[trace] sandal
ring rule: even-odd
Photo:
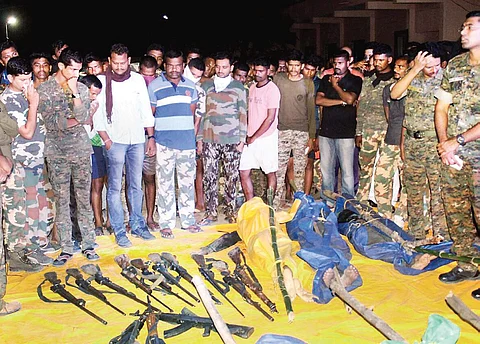
[[[203,230],[196,224],[192,224],[194,225],[191,225],[185,228],[180,228],[183,230],[185,230],[191,233],[196,233],[203,232]]]
[[[210,217],[208,216],[204,218],[199,222],[198,221],[198,226],[209,226],[213,224],[211,223],[217,221],[217,217]]]
[[[173,239],[174,237],[172,230],[169,228],[163,228],[159,230],[160,233],[162,238],[169,239]]]
[[[93,248],[89,249],[86,249],[82,251],[82,254],[90,261],[95,261],[100,259],[99,255],[97,254]]]
[[[160,225],[157,223],[153,221],[151,222],[147,222],[147,226],[150,230],[151,231],[155,232],[160,230]]]
[[[73,256],[74,255],[63,252],[61,252],[59,256],[53,261],[52,265],[55,266],[61,266],[65,265],[65,263],[73,257]]]

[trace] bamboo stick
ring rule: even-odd
[[[470,309],[466,305],[461,299],[454,295],[451,290],[447,296],[446,295],[445,301],[454,311],[461,319],[467,322],[471,325],[478,331],[480,331],[480,316],[477,315]]]
[[[270,215],[269,220],[271,235],[272,243],[272,247],[274,255],[277,276],[278,282],[284,301],[288,317],[288,321],[291,322],[294,320],[294,314],[291,300],[285,285],[282,268],[282,263],[278,248],[276,229],[273,205],[273,188],[268,188],[267,193],[267,197],[269,208],[269,213]]]

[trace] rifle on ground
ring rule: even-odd
[[[150,312],[147,316],[146,320],[148,332],[145,344],[167,344],[158,336],[157,327],[158,322],[156,314],[154,312]]]
[[[197,316],[191,311],[186,308],[182,308],[181,314],[167,313],[157,313],[156,315],[159,320],[173,324],[179,324],[179,326],[164,331],[164,338],[166,339],[180,334],[194,327],[204,329],[203,337],[206,337],[210,335],[211,330],[217,331],[211,318],[207,317],[201,317]],[[254,331],[254,328],[246,326],[230,324],[226,324],[231,333],[232,334],[245,339],[248,339]]]
[[[131,344],[135,343],[135,340],[138,336],[149,316],[153,312],[150,306],[141,314],[138,310],[134,313],[129,314],[138,318],[134,321],[119,335],[113,338],[109,342],[109,344]],[[150,303],[147,295],[148,304]],[[163,342],[159,342],[160,344]],[[155,342],[151,343],[154,344]]]
[[[44,274],[45,279],[37,288],[37,292],[41,300],[45,302],[71,303],[85,312],[103,324],[107,326],[107,322],[85,307],[86,302],[85,300],[76,298],[75,296],[65,289],[65,287],[58,278],[56,272],[48,272]],[[44,296],[42,290],[42,286],[47,280],[52,284],[50,290],[64,298],[66,300],[60,300],[54,301],[49,299]]]
[[[195,307],[196,306],[178,294],[172,291],[172,290],[171,286],[166,283],[166,276],[162,273],[156,277],[161,276],[163,280],[158,283],[158,287],[166,293],[174,296],[183,301],[189,305],[193,307]],[[141,270],[142,274],[141,276],[144,277],[149,277],[147,276],[154,274],[150,271],[148,269],[149,266],[147,262],[146,264],[141,258],[137,258],[130,261],[130,264],[136,268]]]
[[[66,270],[67,276],[66,274],[65,283],[69,286],[68,281],[69,277],[75,278],[75,282],[79,289],[84,292],[95,297],[103,302],[121,314],[126,316],[126,313],[109,302],[105,295],[101,291],[97,289],[92,286],[90,281],[84,279],[80,271],[76,268],[70,268]]]
[[[175,256],[170,253],[166,252],[162,252],[161,257],[169,268],[177,273],[180,278],[182,278],[188,282],[193,286],[195,287],[194,283],[192,281],[192,277],[185,268],[181,266]],[[212,299],[217,305],[221,305],[222,303],[219,299],[215,297],[213,293],[210,290],[209,293]]]
[[[153,295],[153,290],[148,286],[141,281],[137,276],[137,271],[134,266],[130,265],[128,256],[126,254],[122,254],[115,257],[114,261],[122,268],[121,275],[125,278],[131,283],[168,309],[169,311],[173,312],[173,309],[164,303],[159,299]]]
[[[181,289],[185,293],[197,302],[200,302],[200,299],[198,298],[192,293],[180,284],[180,282],[169,272],[167,268],[166,261],[157,253],[149,253],[148,257],[152,263],[153,261],[152,269],[158,272],[164,276],[167,283],[174,285]]]
[[[274,303],[263,293],[263,289],[260,283],[256,277],[252,269],[246,264],[246,260],[244,254],[238,246],[227,253],[228,255],[236,265],[236,266],[232,274],[236,277],[241,281],[261,299],[269,308],[272,313],[278,313],[275,303]],[[242,257],[243,259],[243,265],[242,262]]]
[[[235,276],[232,275],[228,269],[228,265],[226,262],[219,260],[214,260],[212,263],[213,267],[214,267],[220,272],[223,277],[224,282],[230,286],[241,295],[244,300],[249,304],[253,306],[265,316],[269,321],[274,321],[273,317],[261,307],[260,303],[253,300],[248,292],[244,283],[239,279]]]
[[[207,267],[204,256],[196,254],[192,254],[191,256],[198,266],[198,269],[201,274],[223,297],[236,309],[238,313],[245,317],[245,316],[235,305],[226,295],[229,290],[228,284],[220,283],[225,286],[223,288],[221,287],[219,281],[215,280],[213,271],[212,271]]]
[[[120,294],[129,298],[134,301],[147,307],[150,305],[148,303],[138,298],[134,293],[129,291],[121,286],[112,282],[108,277],[104,277],[98,265],[86,264],[80,267],[84,272],[91,276],[89,279],[90,280],[91,278],[95,280],[95,282],[101,285],[104,285],[109,288]],[[160,312],[160,309],[153,306],[150,307],[154,310]]]

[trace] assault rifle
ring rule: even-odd
[[[247,290],[246,287],[241,280],[236,277],[231,275],[230,271],[228,269],[228,265],[226,262],[219,260],[215,260],[212,264],[215,268],[219,270],[219,271],[223,277],[223,280],[242,296],[243,299],[249,304],[253,306],[265,316],[269,321],[274,321],[274,319],[269,313],[264,310],[258,302],[253,300]]]
[[[203,337],[206,337],[210,335],[211,330],[216,331],[213,321],[208,317],[201,317],[197,316],[191,311],[186,308],[182,308],[181,314],[167,313],[157,313],[156,315],[159,320],[173,324],[179,324],[179,326],[164,331],[164,338],[166,339],[180,334],[194,327],[204,329]],[[230,324],[226,324],[232,334],[245,339],[248,339],[254,331],[254,328],[246,326]]]
[[[194,283],[192,281],[192,277],[185,268],[181,266],[175,256],[170,253],[166,252],[162,252],[161,257],[164,261],[166,266],[168,266],[171,270],[176,272],[180,278],[182,278],[188,282],[193,286],[195,287]],[[213,293],[209,290],[210,295],[212,299],[217,305],[221,305],[222,303],[219,299],[215,297]],[[153,260],[155,259],[150,258],[150,254],[149,257],[152,261]]]
[[[126,254],[122,254],[115,257],[114,261],[122,268],[121,275],[125,278],[131,283],[168,309],[169,311],[173,312],[173,309],[164,303],[159,299],[153,295],[152,289],[140,280],[137,276],[137,271],[134,266],[130,265],[128,256]]]
[[[219,281],[215,280],[213,271],[212,271],[207,267],[204,256],[196,254],[192,254],[191,256],[196,263],[199,267],[198,269],[202,276],[232,305],[238,313],[245,317],[245,316],[235,305],[226,295],[229,290],[228,284],[221,283],[226,287],[223,288],[220,286]]]
[[[256,277],[252,269],[246,264],[246,260],[244,254],[238,246],[228,252],[228,255],[236,265],[236,266],[232,274],[251,290],[256,294],[258,298],[267,305],[272,313],[278,313],[275,303],[274,303],[263,293],[263,289],[260,283]],[[243,264],[241,263],[243,258]]]
[[[149,305],[148,303],[138,298],[134,293],[129,291],[121,286],[112,282],[108,277],[104,277],[98,265],[86,264],[80,267],[84,272],[91,276],[88,280],[94,279],[97,284],[103,285],[120,294],[127,297],[136,302],[143,305],[148,307]],[[160,312],[160,309],[153,306],[150,307],[154,310]]]
[[[65,289],[65,287],[58,278],[56,272],[48,272],[44,274],[45,279],[37,288],[37,292],[41,300],[45,302],[71,303],[85,312],[103,324],[107,326],[107,322],[85,307],[86,302],[85,300],[76,298],[75,296]],[[50,290],[64,298],[66,300],[62,300],[54,301],[49,299],[44,296],[42,290],[42,286],[47,280],[52,284]]]
[[[158,283],[158,286],[166,293],[174,296],[183,301],[189,305],[194,307],[195,305],[190,302],[178,294],[172,291],[172,289],[170,285],[169,285],[165,282],[166,278],[166,276],[165,275],[161,273],[161,275],[164,280]],[[140,258],[137,258],[130,261],[130,264],[136,268],[141,270],[142,274],[141,276],[147,276],[152,274],[152,272],[148,270],[149,265],[146,263]]]
[[[109,344],[133,344],[138,336],[146,321],[148,326],[148,320],[152,315],[155,316],[150,305],[142,314],[138,310],[130,315],[136,316],[139,318],[134,321],[119,335],[113,338],[109,342]],[[151,341],[150,338],[154,338],[148,334],[146,344],[164,344],[166,343],[157,336],[156,341]],[[150,303],[147,295],[148,304]]]
[[[200,299],[198,298],[192,293],[180,284],[180,282],[168,271],[167,266],[167,262],[157,253],[149,253],[148,257],[152,263],[153,261],[152,269],[158,272],[164,276],[167,283],[171,284],[176,286],[193,299],[197,302],[200,302]]]
[[[109,302],[105,295],[99,290],[91,286],[91,282],[84,279],[80,271],[76,268],[70,268],[66,270],[67,275],[65,279],[65,283],[69,286],[68,281],[69,277],[75,278],[75,282],[79,289],[86,293],[91,295],[95,297],[103,302],[121,314],[126,316],[126,313]]]

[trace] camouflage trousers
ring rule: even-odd
[[[4,304],[3,297],[5,296],[6,292],[7,279],[6,272],[6,258],[5,254],[4,237],[3,230],[0,230],[0,309],[3,308]],[[0,220],[2,217],[2,207],[0,207]],[[1,196],[1,190],[0,192],[0,198]]]
[[[381,154],[382,149],[384,145],[385,131],[370,130],[366,129],[362,136],[362,145],[359,154],[360,173],[359,180],[359,186],[357,192],[357,198],[360,202],[365,203],[368,201],[370,192],[373,174],[377,153]]]
[[[290,152],[293,151],[293,157],[294,181],[297,191],[304,191],[305,168],[307,163],[307,155],[305,154],[305,150],[309,137],[308,132],[305,132],[293,130],[278,130],[278,169],[276,174],[277,176],[277,191],[274,200],[274,208],[277,209],[281,203],[285,201],[286,192],[285,187],[285,176],[287,169],[288,162],[290,157]]]
[[[156,202],[159,216],[159,224],[161,228],[175,228],[176,222],[176,194],[178,191],[178,209],[182,229],[195,224],[194,212],[195,206],[195,202],[194,183],[196,170],[195,149],[187,150],[181,150],[169,148],[157,143],[156,164],[157,192],[156,191],[157,198]],[[178,188],[174,187],[177,182]]]
[[[90,202],[91,174],[91,156],[85,157],[47,157],[50,181],[55,195],[56,215],[55,220],[63,252],[73,254],[72,229],[72,225],[70,213],[70,183],[72,182],[75,195],[77,210],[77,218],[82,240],[82,249],[92,248],[95,241],[95,234],[92,221],[93,217],[93,211]]]
[[[474,217],[477,224],[480,224],[480,153],[473,158],[466,159],[464,156],[459,156],[464,160],[463,168],[459,171],[449,166],[442,164],[441,169],[441,193],[445,206],[446,219],[450,236],[453,242],[452,247],[452,252],[459,256],[478,256],[478,250],[472,246],[476,237],[476,229],[473,219]],[[476,271],[479,266],[466,262],[462,262],[458,261],[458,266],[467,271]]]
[[[392,200],[393,194],[393,185],[395,172],[398,171],[400,176],[400,182],[403,183],[403,169],[400,167],[402,163],[400,155],[400,146],[394,145],[384,144],[382,151],[377,162],[374,179],[375,189],[375,198],[378,208],[378,212],[383,216],[392,220],[393,214]],[[405,188],[401,184],[399,202],[396,203],[395,214],[401,216],[403,220],[406,220],[406,214],[407,200]]]
[[[3,199],[3,206],[5,218],[5,244],[9,250],[17,250],[27,247],[35,249],[42,245],[48,243],[50,209],[45,188],[43,157],[39,163],[26,167],[19,163],[15,163],[14,167],[5,184],[5,189]]]
[[[417,239],[424,239],[427,232],[432,231],[434,236],[438,234],[443,236],[449,238],[445,216],[444,203],[440,194],[440,180],[441,162],[436,149],[437,141],[436,137],[426,137],[422,139],[414,139],[406,134],[404,145],[405,154],[404,183],[407,195],[408,225],[409,231]],[[424,197],[430,198],[430,201],[426,208],[426,215],[424,212]]]
[[[251,179],[254,191],[254,195],[260,197],[264,200],[265,204],[267,201],[267,186],[268,188],[267,178],[266,174],[260,169],[252,169],[251,172]]]
[[[225,214],[235,214],[236,210],[237,184],[239,177],[239,168],[241,153],[237,149],[237,144],[222,144],[203,142],[203,153],[204,177],[203,181],[206,207],[206,216],[218,217],[219,189],[218,181],[219,175],[219,162],[223,162],[223,170],[225,178],[224,197],[226,207]]]

